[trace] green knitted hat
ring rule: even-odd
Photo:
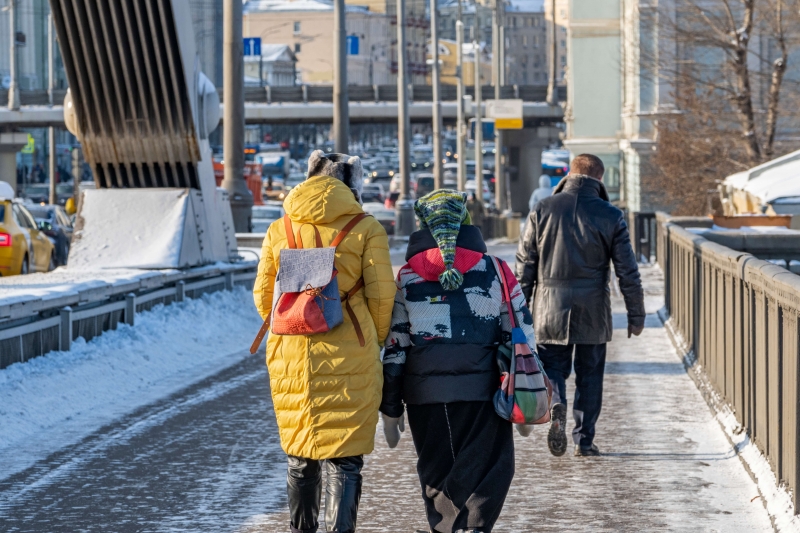
[[[466,206],[467,194],[454,190],[438,189],[417,200],[414,206],[415,212],[423,229],[429,229],[437,243],[445,266],[445,271],[438,277],[443,288],[448,291],[455,290],[461,286],[464,280],[463,274],[453,267],[455,258],[457,237],[462,224],[471,224],[471,220]]]

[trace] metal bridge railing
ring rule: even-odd
[[[57,350],[66,351],[70,349],[72,341],[80,337],[88,341],[106,331],[116,329],[121,322],[134,326],[135,314],[149,310],[159,304],[169,305],[187,298],[199,298],[202,294],[224,290],[232,290],[235,285],[243,285],[251,289],[257,272],[255,262],[227,266],[224,270],[204,268],[185,271],[159,278],[142,279],[140,288],[130,283],[113,284],[106,287],[95,286],[83,292],[66,290],[65,297],[55,298],[58,304],[49,304],[45,301],[38,302],[35,312],[26,316],[14,317],[15,307],[0,308],[0,330],[0,369]],[[94,293],[102,292],[102,297],[91,302]],[[17,309],[18,314],[26,314]]]
[[[252,103],[293,103],[308,102],[333,103],[333,86],[317,85],[296,85],[298,86],[252,87],[245,87],[245,101]],[[362,86],[353,85],[348,87],[349,102],[397,102],[397,85],[384,85]],[[518,98],[528,102],[542,102],[546,101],[547,87],[542,85],[513,85],[501,87],[501,98],[506,99]],[[49,101],[48,92],[44,90],[20,91],[21,105],[47,105]],[[413,101],[432,102],[432,88],[427,85],[413,85],[408,95]],[[456,101],[456,86],[442,85],[441,95],[442,101]],[[54,104],[62,105],[67,89],[56,89],[54,93]],[[481,88],[483,99],[494,98],[494,88],[488,84]],[[3,89],[0,93],[0,106],[7,106],[7,91]],[[559,87],[559,101],[566,101],[566,87]],[[465,89],[465,95],[474,96],[474,87],[468,85]],[[222,87],[217,89],[222,99]]]
[[[683,221],[658,214],[658,261],[665,275],[666,310],[669,315],[669,323],[679,345],[696,359],[716,393],[730,407],[738,421],[767,459],[780,483],[785,483],[792,491],[795,509],[800,509],[800,464],[797,453],[800,442],[800,332],[798,320],[800,313],[800,277],[779,266],[710,241],[688,231],[679,225]]]

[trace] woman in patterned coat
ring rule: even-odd
[[[384,383],[381,410],[387,441],[391,447],[398,443],[403,414],[407,411],[413,440],[418,456],[417,468],[431,532],[489,533],[498,519],[514,474],[514,452],[511,423],[495,414],[492,398],[499,385],[499,373],[496,360],[498,345],[509,340],[511,330],[507,307],[503,302],[500,280],[479,230],[471,225],[466,206],[466,195],[456,191],[438,190],[420,199],[414,206],[422,228],[411,236],[406,256],[407,263],[399,272],[391,328],[384,357]],[[508,281],[517,323],[525,333],[531,349],[535,354],[535,342],[531,316],[516,280],[506,264],[499,261]]]

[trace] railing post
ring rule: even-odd
[[[181,302],[185,301],[185,281],[182,280],[177,282],[176,287],[176,300],[177,302]]]
[[[413,84],[409,84],[408,87],[408,101],[410,102],[414,101],[414,86]]]
[[[234,272],[225,272],[224,276],[225,280],[225,286],[226,290],[231,291],[233,290],[234,286]]]
[[[68,351],[71,349],[72,333],[72,308],[68,306],[60,309],[60,316],[61,320],[60,327],[60,334],[59,351]]]
[[[302,95],[303,103],[306,104],[308,103],[308,86],[304,83],[301,87],[302,91]]]
[[[132,293],[126,295],[125,321],[129,326],[134,326],[134,319],[136,307],[136,295]]]
[[[266,87],[265,85],[266,98],[267,104],[271,104],[272,103],[271,86],[267,85]]]
[[[380,101],[379,86],[376,84],[373,85],[374,100],[376,103]]]
[[[519,99],[519,86],[518,84],[514,84],[513,87],[513,91],[514,97],[515,99]]]

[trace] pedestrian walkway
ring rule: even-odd
[[[648,316],[645,332],[639,338],[626,339],[626,319],[622,299],[614,295],[615,335],[608,351],[603,410],[597,426],[596,442],[604,453],[600,458],[551,457],[546,446],[546,427],[537,428],[527,440],[516,435],[516,475],[496,532],[611,531],[721,531],[773,531],[772,525],[756,488],[691,379],[687,375],[655,313],[661,306],[662,278],[656,267],[643,267]],[[408,428],[396,450],[388,450],[379,427],[374,454],[368,456],[364,470],[364,494],[360,505],[359,532],[410,532],[427,529],[415,467],[416,458]],[[283,530],[289,522],[287,512],[261,516],[243,530],[249,533]],[[491,250],[509,260],[509,249]],[[575,391],[570,383],[569,395]]]

